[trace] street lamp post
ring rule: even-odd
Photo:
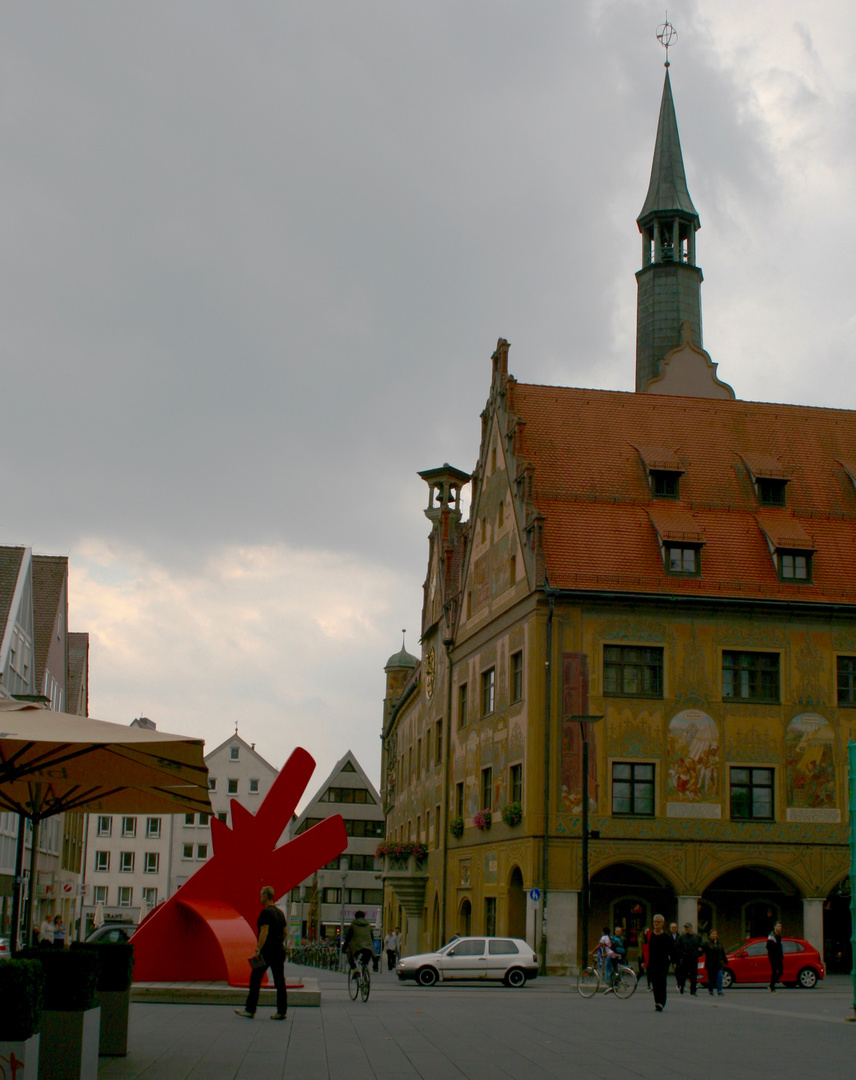
[[[304,930],[304,909],[306,894],[306,885],[300,885],[300,927],[299,938],[302,943],[305,937]]]
[[[340,947],[340,965],[344,968],[341,950],[345,936],[345,889],[348,876],[348,859],[347,855],[342,855],[339,864],[342,886],[341,920],[340,937],[339,945]]]
[[[588,948],[589,908],[590,904],[589,889],[589,843],[590,835],[588,822],[589,818],[589,752],[588,725],[603,719],[603,715],[574,715],[565,719],[580,724],[582,740],[582,793],[581,896],[581,930],[583,961],[588,962]]]

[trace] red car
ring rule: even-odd
[[[725,990],[734,984],[768,984],[770,979],[770,966],[766,948],[766,938],[753,938],[738,948],[727,952],[727,965],[723,970],[722,986]],[[824,978],[825,972],[820,953],[805,939],[782,938],[783,958],[783,973],[781,981],[786,985],[808,989],[814,988],[819,980]],[[703,955],[698,963],[698,982],[704,985],[708,982]]]

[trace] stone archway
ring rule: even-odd
[[[460,936],[470,936],[472,932],[472,910],[470,900],[465,898],[460,905],[458,917],[458,932]]]
[[[519,867],[515,865],[510,873],[507,896],[508,923],[507,930],[508,936],[526,940],[526,902],[524,890],[523,876]]]
[[[628,862],[617,862],[602,868],[590,879],[591,909],[589,920],[589,943],[585,953],[591,952],[605,925],[613,928],[618,925],[625,927],[625,937],[628,942],[628,955],[631,962],[636,960],[639,934],[644,926],[650,926],[654,914],[663,914],[667,924],[677,919],[677,896],[673,884],[657,869],[651,866]]]
[[[725,871],[708,884],[701,895],[702,902],[711,906],[711,928],[718,929],[720,940],[727,948],[735,947],[748,938],[765,937],[776,922],[782,922],[784,936],[803,937],[803,910],[802,895],[798,887],[781,871],[768,867],[755,865],[736,867]]]

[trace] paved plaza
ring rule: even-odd
[[[622,1002],[609,995],[583,1000],[570,979],[539,979],[520,990],[470,984],[421,989],[385,972],[374,977],[369,1003],[349,1001],[343,975],[289,967],[288,974],[318,979],[322,994],[321,1008],[292,1008],[285,1023],[272,1022],[265,1007],[252,1022],[235,1015],[231,1006],[132,1004],[128,1057],[100,1059],[99,1080],[328,1080],[547,1080],[551,1078],[630,1080],[756,1080],[769,1077],[805,1080],[839,1080],[856,1076],[856,1024],[845,1019],[853,1014],[851,981],[843,976],[831,976],[815,990],[734,989],[721,998],[679,996],[670,983],[667,1011],[658,1015],[643,983],[632,998]]]

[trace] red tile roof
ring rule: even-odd
[[[533,465],[535,509],[543,516],[543,545],[548,582],[556,588],[823,602],[856,602],[856,487],[844,463],[856,459],[856,411],[751,402],[701,399],[520,384],[509,380],[506,405],[512,421],[518,419],[513,449],[519,465]],[[680,540],[682,533],[702,535],[703,543],[700,578],[667,576],[657,537]],[[814,550],[812,584],[794,585],[779,581],[767,537],[776,546]],[[643,461],[675,461],[681,466],[680,500],[653,499]],[[760,509],[749,463],[763,474],[788,477],[785,509]]]

